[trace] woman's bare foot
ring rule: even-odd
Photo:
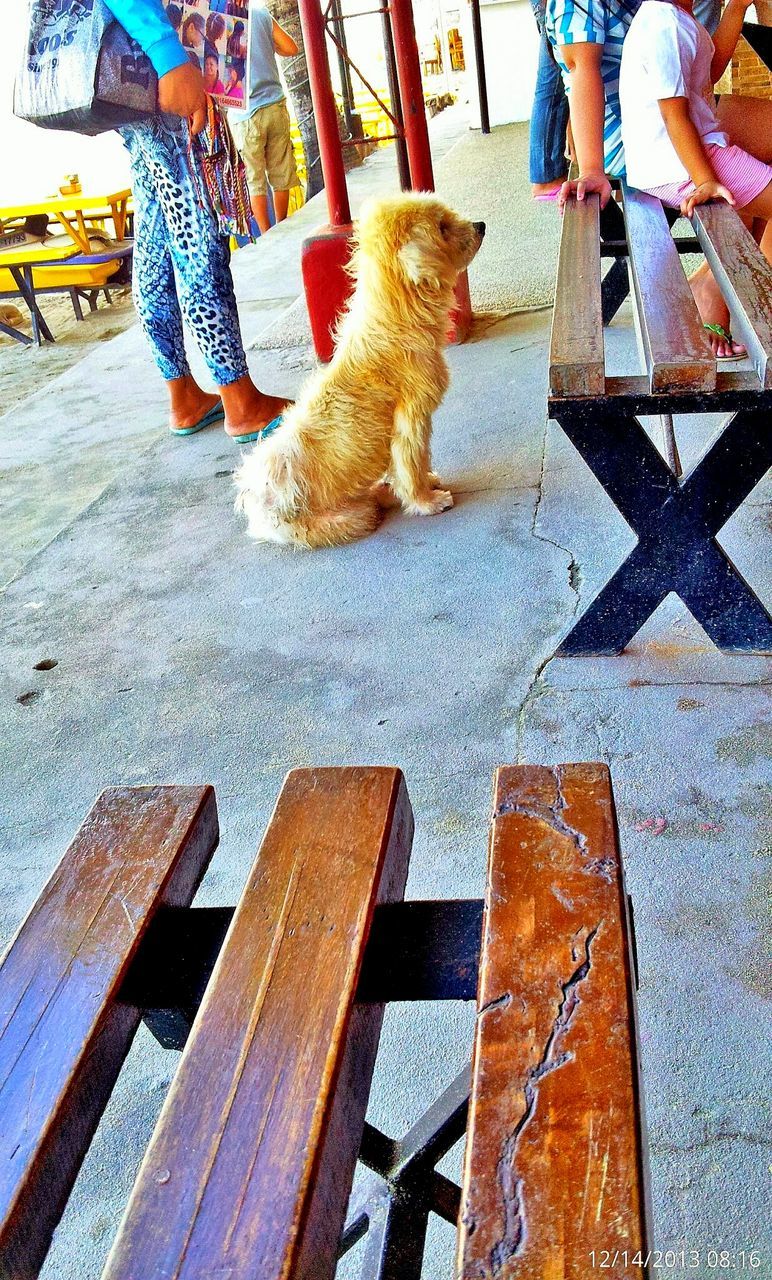
[[[730,313],[716,282],[708,267],[704,265],[689,279],[690,286],[703,323],[719,326],[728,333],[730,328]],[[740,343],[734,341],[728,342],[716,332],[707,331],[714,354],[720,359],[730,358],[741,359],[747,355],[746,348]]]
[[[221,396],[225,410],[225,432],[232,437],[238,437],[260,431],[285,410],[291,402],[283,398],[266,395],[258,390],[248,375],[236,382],[221,388]]]
[[[173,431],[184,430],[194,426],[209,412],[217,406],[220,401],[220,396],[203,390],[190,375],[182,378],[173,380],[167,382],[170,398],[169,429]]]
[[[548,183],[532,183],[532,197],[539,200],[556,198],[566,178],[562,178]]]

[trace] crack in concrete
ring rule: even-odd
[[[542,501],[544,497],[544,484],[545,476],[547,439],[549,427],[549,418],[545,422],[539,480],[537,488],[537,495],[531,529],[532,536],[546,544],[564,553],[568,559],[567,571],[569,588],[574,594],[574,605],[571,615],[571,622],[576,617],[581,601],[582,576],[581,567],[571,550],[560,543],[539,532],[537,528]]]
[[[562,998],[539,1061],[528,1072],[524,1086],[525,1109],[513,1132],[505,1139],[497,1168],[497,1177],[501,1191],[505,1225],[500,1239],[491,1249],[490,1260],[492,1276],[498,1277],[507,1263],[521,1254],[527,1237],[527,1226],[522,1179],[516,1175],[516,1162],[517,1150],[523,1133],[535,1113],[538,1102],[538,1085],[547,1075],[560,1068],[574,1057],[570,1052],[556,1053],[560,1039],[567,1033],[581,1000],[577,990],[592,968],[591,946],[601,926],[602,921],[586,935],[584,946],[584,958],[565,983],[561,984]]]
[[[537,691],[537,686],[541,684],[544,671],[554,655],[549,655],[539,664],[520,705],[517,717],[517,763],[523,763],[522,752],[522,742],[526,716],[532,702],[542,694],[543,690]]]
[[[565,693],[576,694],[596,692],[618,692],[648,688],[671,689],[700,687],[734,689],[739,688],[766,688],[772,681],[763,677],[754,681],[742,680],[684,680],[674,679],[670,681],[638,680],[632,687],[628,682],[597,686],[592,685],[574,686],[554,686],[553,692],[557,694]]]
[[[574,593],[574,604],[569,621],[573,621],[577,616],[581,601],[582,575],[580,566],[570,549],[541,533],[537,528],[542,501],[544,496],[547,438],[550,420],[546,417],[543,438],[539,476],[536,488],[536,498],[530,532],[535,539],[560,551],[568,557],[567,571],[569,588]],[[538,666],[519,708],[517,719],[517,760],[522,763],[522,743],[526,716],[532,703],[541,692],[537,690],[542,681],[544,671],[554,657],[554,653],[550,653]]]

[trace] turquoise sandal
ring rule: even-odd
[[[215,405],[198,422],[191,426],[186,428],[169,428],[171,434],[178,436],[188,436],[194,434],[208,426],[225,418],[225,412],[221,402]]]
[[[282,415],[278,415],[263,428],[258,431],[238,436],[230,436],[229,438],[238,444],[244,444],[256,441],[262,441],[274,432],[281,424],[283,420]]]

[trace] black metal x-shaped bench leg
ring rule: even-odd
[[[456,1227],[461,1201],[461,1188],[436,1170],[435,1166],[465,1134],[471,1082],[471,1070],[466,1067],[401,1140],[394,1140],[366,1124],[359,1160],[374,1171],[352,1197],[346,1229],[340,1244],[341,1257],[367,1233],[367,1250],[360,1274],[370,1280],[420,1280],[430,1212],[435,1213]]]
[[[720,650],[749,652],[772,651],[772,618],[714,538],[718,532],[772,465],[772,442],[768,407],[737,409],[691,474],[679,482],[662,458],[634,413],[618,405],[575,402],[551,406],[553,415],[638,537],[638,544],[564,640],[557,653],[564,655],[620,653],[670,592],[677,593]]]

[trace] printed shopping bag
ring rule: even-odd
[[[30,0],[27,44],[14,91],[14,115],[43,127],[95,135],[146,118],[155,112],[157,101],[157,78],[148,58],[112,15],[103,0]]]

